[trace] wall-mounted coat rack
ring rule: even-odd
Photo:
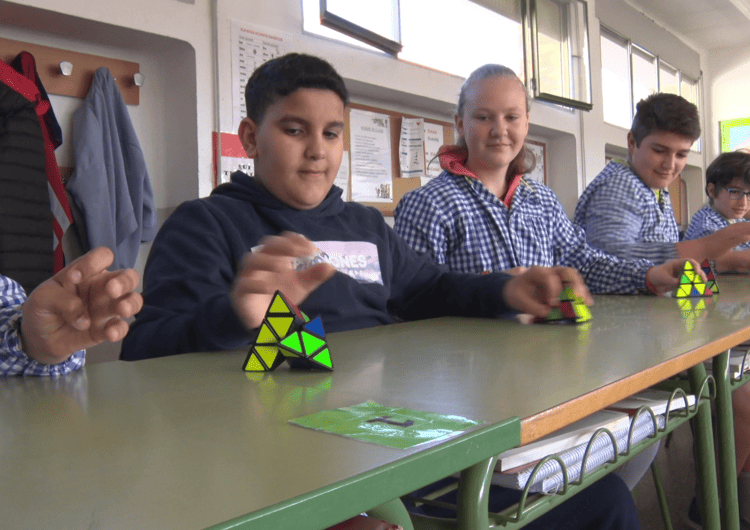
[[[0,38],[0,60],[10,63],[16,55],[24,50],[34,55],[38,73],[46,90],[50,94],[62,95],[83,98],[87,95],[96,69],[103,66],[108,68],[116,80],[126,104],[139,105],[139,91],[138,80],[142,85],[143,79],[140,75],[140,68],[138,63],[23,42]],[[62,75],[61,66],[65,61],[72,65],[71,75]]]

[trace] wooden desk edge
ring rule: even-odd
[[[643,371],[625,378],[565,403],[521,420],[521,445],[525,445],[632,395],[692,367],[750,339],[750,327],[741,330]]]

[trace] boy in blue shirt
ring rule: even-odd
[[[394,322],[394,316],[404,319],[428,318],[442,315],[495,316],[512,309],[544,317],[555,303],[564,283],[571,283],[590,301],[584,282],[574,270],[563,267],[534,267],[513,278],[503,274],[480,275],[445,271],[427,256],[418,255],[389,228],[377,210],[341,200],[341,190],[332,185],[343,154],[344,110],[349,97],[342,79],[326,61],[309,55],[289,54],[267,62],[253,73],[246,88],[248,115],[242,122],[238,134],[248,155],[255,160],[256,178],[235,172],[230,183],[218,187],[209,197],[185,203],[166,221],[153,244],[144,275],[145,304],[123,345],[122,358],[127,360],[196,351],[246,347],[253,339],[274,292],[278,289],[309,315],[320,315],[327,331],[362,328]],[[533,529],[565,527],[573,516],[579,529],[635,529],[639,527],[632,499],[622,480],[610,475],[528,526]],[[340,270],[325,261],[306,268],[294,266],[297,260],[312,256],[335,258]],[[658,270],[659,282],[677,284],[677,277],[666,270]],[[493,489],[491,506],[508,503],[501,490]]]
[[[697,108],[681,96],[659,92],[639,102],[632,126],[627,136],[628,150],[628,164],[610,162],[587,187],[579,199],[573,221],[584,228],[588,242],[593,246],[624,259],[644,258],[656,263],[663,263],[672,258],[692,258],[699,262],[705,259],[718,259],[732,248],[750,240],[750,225],[731,226],[695,240],[680,241],[678,228],[675,220],[667,187],[678,178],[685,166],[690,147],[701,134]]]
[[[750,210],[750,154],[738,151],[720,154],[706,169],[706,193],[710,202],[695,213],[685,234],[685,240],[697,239],[711,234],[735,223],[743,223],[747,221],[744,217]],[[716,260],[717,272],[728,271],[750,272],[750,242],[739,245]]]

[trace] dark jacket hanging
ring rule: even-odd
[[[23,51],[15,57],[11,64],[15,70],[34,83],[39,92],[34,95],[36,103],[35,108],[39,120],[44,140],[45,159],[47,179],[49,186],[49,197],[52,216],[51,228],[53,232],[53,262],[54,272],[58,272],[64,267],[65,263],[62,241],[63,235],[74,220],[59,170],[54,150],[62,143],[62,131],[57,121],[46,92],[37,73],[35,58],[28,52]],[[31,94],[25,93],[27,97]]]
[[[50,207],[45,161],[44,139],[35,107],[35,100],[20,95],[36,89],[34,84],[0,60],[0,273],[16,280],[29,292],[53,274],[53,244]]]

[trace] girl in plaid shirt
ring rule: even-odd
[[[522,178],[533,164],[524,143],[529,127],[529,102],[526,89],[512,70],[504,66],[491,64],[481,67],[471,74],[461,89],[455,121],[460,144],[441,148],[439,155],[443,173],[424,186],[406,194],[396,208],[394,229],[418,252],[429,252],[435,261],[455,271],[481,273],[487,271],[521,271],[530,266],[566,266],[578,269],[592,292],[635,293],[649,288],[657,294],[673,288],[684,261],[669,262],[661,268],[646,260],[620,260],[588,245],[583,230],[572,224],[552,190],[542,184]]]

